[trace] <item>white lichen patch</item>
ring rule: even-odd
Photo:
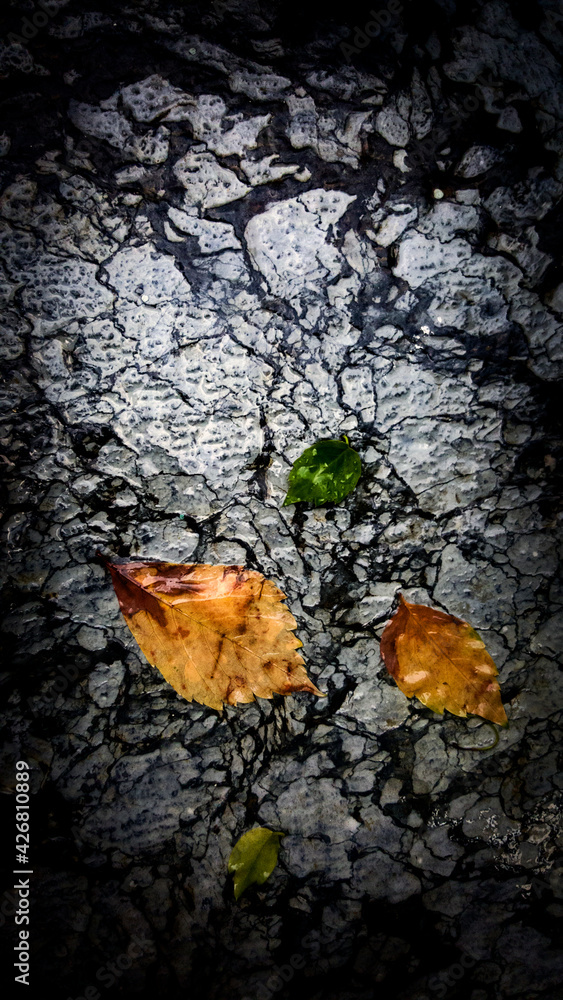
[[[248,193],[249,187],[241,182],[233,171],[220,165],[212,153],[203,150],[189,152],[174,165],[174,172],[179,182],[186,190],[184,204],[185,208],[200,207],[204,211],[209,208],[225,205],[242,197]]]
[[[248,224],[245,231],[245,239],[253,264],[263,275],[272,294],[293,298],[306,289],[317,290],[320,282],[338,275],[342,267],[342,255],[328,239],[330,229],[334,227],[355,197],[339,192],[326,192],[322,190],[313,190],[290,200],[273,204],[267,211],[253,218]]]

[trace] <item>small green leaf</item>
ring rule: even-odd
[[[361,474],[361,460],[359,454],[349,446],[347,437],[343,436],[345,440],[328,439],[320,440],[304,451],[294,464],[289,475],[289,489],[284,501],[283,506],[302,501],[312,502],[317,507],[329,501],[339,502],[355,488]]]
[[[234,846],[228,861],[228,873],[234,873],[234,890],[235,900],[238,900],[242,893],[253,883],[261,884],[265,882],[277,864],[280,842],[280,838],[286,835],[281,832],[276,832],[266,828],[258,827],[243,834]]]

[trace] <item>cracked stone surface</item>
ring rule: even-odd
[[[371,13],[355,5],[322,22],[303,6],[247,0],[201,6],[146,0],[135,4],[48,0],[34,36],[21,27],[36,11],[30,1],[7,2],[0,47],[3,124],[0,139],[0,283],[4,379],[2,447],[5,628],[3,781],[13,790],[15,758],[32,765],[32,981],[75,998],[92,990],[212,1000],[307,996],[312,1000],[498,1000],[557,1000],[563,975],[558,925],[563,915],[560,743],[562,594],[557,413],[562,371],[563,277],[560,240],[563,185],[563,14],[548,0],[530,10],[498,0],[472,5],[390,5],[379,37],[362,33]],[[277,697],[220,713],[182,700],[141,655],[122,619],[97,555],[248,565],[274,580],[288,596],[311,677],[328,696]],[[496,660],[510,724],[490,750],[490,730],[479,721],[437,716],[403,696],[381,665],[378,639],[399,594],[470,620]],[[359,487],[341,505],[282,507],[290,465],[315,439],[345,434],[363,458]],[[226,862],[236,838],[256,824],[285,831],[279,863],[268,882],[234,902]],[[1,904],[2,921],[13,931],[10,875]],[[13,799],[6,794],[4,827],[13,828]],[[133,960],[126,953],[135,938],[143,943]]]

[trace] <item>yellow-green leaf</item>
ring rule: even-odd
[[[236,901],[246,889],[254,883],[261,884],[265,882],[277,864],[280,840],[285,834],[261,827],[250,830],[242,835],[233,848],[228,863],[228,871],[234,875],[234,894]]]

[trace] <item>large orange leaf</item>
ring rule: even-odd
[[[193,564],[185,565],[160,562],[136,562],[108,564],[115,590],[126,622],[147,659],[183,697],[220,710],[225,702],[231,704],[250,702],[256,697],[271,698],[273,693],[290,694],[300,690],[323,696],[307,676],[301,655],[295,650],[303,645],[295,635],[296,621],[282,601],[286,598],[275,584],[258,572],[239,566]]]
[[[444,709],[458,716],[477,715],[503,726],[508,724],[496,678],[498,671],[481,638],[469,624],[453,616],[426,606],[408,603],[400,594],[400,607],[384,629],[381,639],[381,655],[387,669],[403,693],[409,698],[415,696],[426,706],[437,713],[443,713]]]

